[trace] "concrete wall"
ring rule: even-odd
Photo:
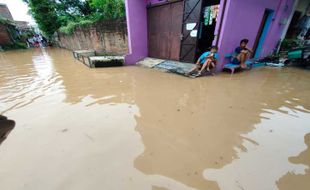
[[[127,39],[127,31],[126,24],[125,20],[119,20],[115,21],[102,21],[86,27],[78,27],[73,33],[69,35],[62,33],[58,32],[59,44],[61,47],[73,50],[78,50],[93,49],[98,51],[110,53],[123,55],[127,54],[128,50]]]

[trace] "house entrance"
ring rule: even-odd
[[[215,37],[215,35],[214,35],[217,22],[217,20],[219,12],[220,0],[204,0],[202,6],[202,12],[200,21],[200,25],[198,35],[198,41],[196,53],[196,58],[204,52],[209,50],[210,46],[211,47]]]
[[[149,57],[174,60],[179,60],[180,56],[181,33],[182,29],[183,7],[183,1],[175,1],[166,3],[149,7],[147,11],[148,23],[148,47]]]

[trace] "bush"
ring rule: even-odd
[[[39,27],[46,37],[51,38],[57,30],[63,33],[69,34],[73,32],[77,26],[86,26],[91,24],[99,20],[109,20],[114,19],[121,18],[125,17],[125,5],[124,0],[22,0],[27,3],[30,10],[30,12],[38,24]],[[0,21],[1,22],[7,22],[4,20]]]
[[[16,43],[2,46],[3,51],[4,50],[8,50],[21,49],[27,49],[27,44],[22,42],[14,42]]]
[[[69,22],[66,26],[60,27],[59,32],[67,34],[72,34],[74,31],[78,26],[83,27],[89,26],[91,25],[96,21],[88,20],[80,20],[82,21],[74,22]]]
[[[28,47],[26,43],[20,42],[16,42],[15,44],[15,48],[18,49],[27,49]]]
[[[13,24],[11,20],[10,22],[10,20],[5,18],[1,16],[0,17],[0,23],[6,25],[12,25]]]
[[[74,22],[70,22],[65,26],[63,26],[59,28],[59,31],[66,34],[70,34],[74,32],[72,31],[74,31],[76,27],[76,23]]]
[[[92,0],[91,2],[91,6],[96,9],[101,13],[104,19],[114,19],[121,18],[125,17],[125,5],[124,0]]]
[[[87,20],[83,20],[79,22],[78,25],[81,26],[89,26],[93,24],[94,22],[95,21]]]

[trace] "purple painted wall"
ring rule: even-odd
[[[285,25],[279,23],[283,19],[287,19],[292,11],[293,4],[295,0],[238,0],[227,0],[226,11],[224,15],[223,25],[219,40],[220,59],[219,70],[224,63],[224,55],[228,53],[232,53],[237,46],[238,46],[241,39],[246,38],[250,39],[249,47],[253,47],[255,42],[264,13],[265,9],[270,9],[275,11],[274,17],[264,44],[262,50],[260,57],[262,57],[272,53],[277,44],[280,39],[283,29]]]
[[[148,53],[147,36],[147,17],[146,4],[146,0],[127,0],[125,1],[126,7],[126,16],[127,20],[128,36],[128,50],[129,54],[125,57],[125,61],[126,65],[131,65],[144,58],[147,57]]]
[[[292,10],[295,0],[227,0],[226,9],[225,13],[221,12],[218,19],[220,22],[222,14],[224,16],[223,21],[222,30],[219,32],[219,21],[217,24],[215,34],[219,36],[219,50],[220,58],[218,68],[220,71],[226,60],[224,58],[225,54],[232,53],[237,46],[238,46],[241,39],[246,38],[250,39],[249,47],[253,47],[255,42],[264,13],[265,9],[270,9],[275,11],[273,20],[263,46],[260,57],[262,57],[272,53],[281,37],[285,24],[281,23],[283,20],[288,19]],[[132,64],[148,55],[147,44],[147,18],[146,7],[149,3],[154,4],[165,2],[167,0],[126,0],[127,23],[128,27],[129,50],[130,54],[126,58],[126,64]],[[224,0],[222,0],[220,10],[222,10]]]
[[[294,2],[297,0],[282,0],[278,7],[278,11],[275,14],[273,24],[270,29],[270,31],[268,35],[267,36],[264,46],[262,50],[262,55],[260,56],[265,56],[272,52],[279,42],[282,36],[283,32],[285,32],[286,23],[283,23],[284,20],[288,21],[292,12],[294,7]]]

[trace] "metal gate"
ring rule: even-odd
[[[178,1],[172,2],[150,7],[149,7],[147,12],[148,20],[148,46],[149,56],[151,57],[165,59],[179,60],[180,56],[180,49],[181,43],[180,38],[182,30],[183,6],[183,1]]]
[[[193,62],[195,61],[197,42],[197,36],[199,32],[198,30],[200,21],[202,5],[202,0],[184,0],[184,14],[183,12],[182,35],[181,46],[180,61],[189,62]]]

